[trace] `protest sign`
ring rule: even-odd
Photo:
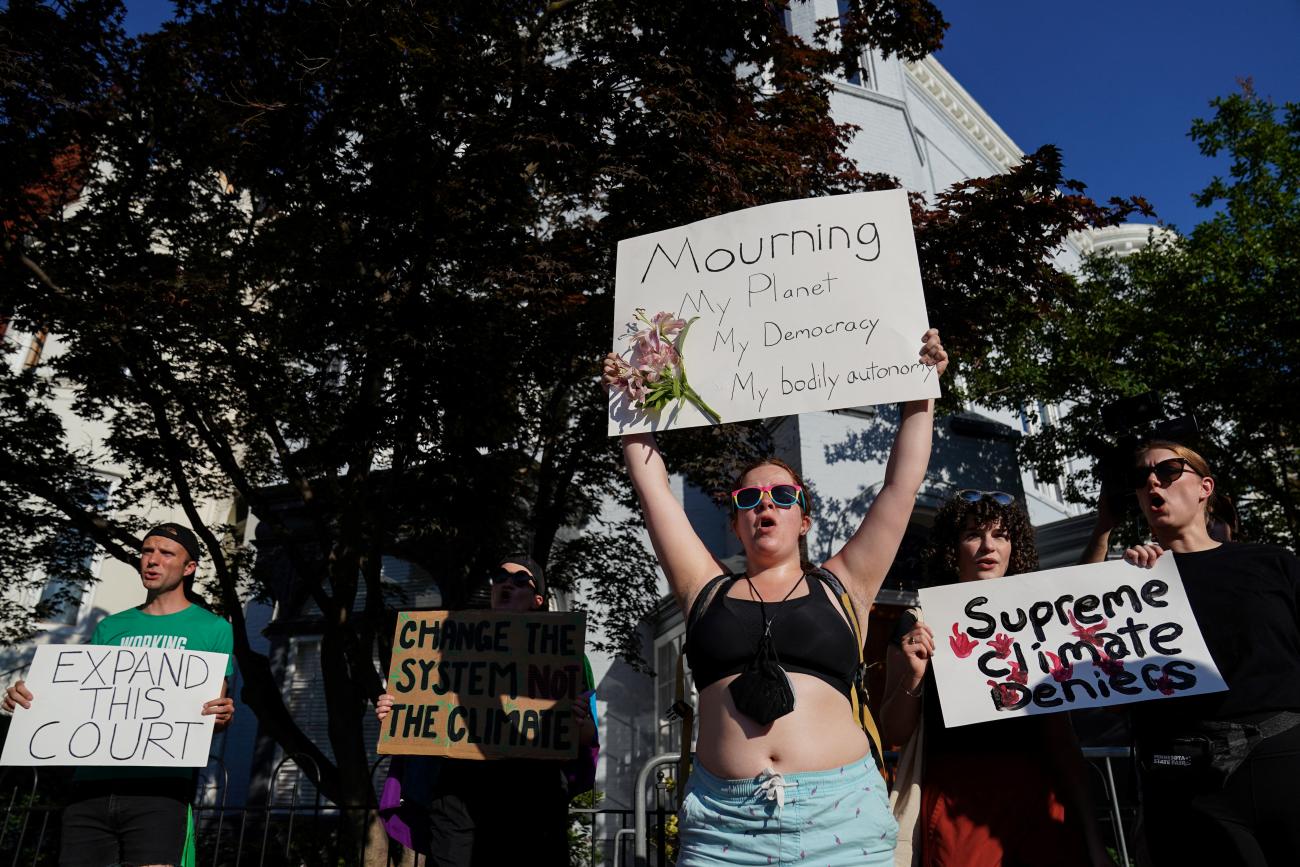
[[[470,759],[513,757],[564,759],[577,756],[578,730],[572,707],[586,689],[583,662],[586,617],[581,613],[455,611],[400,612],[395,636],[387,689],[397,699],[381,730],[377,753],[433,755]]]
[[[1166,554],[1148,571],[1120,561],[1057,569],[1022,575],[922,589],[919,593],[926,620],[935,632],[936,650],[932,662],[946,726],[951,727],[1004,718],[1215,692],[1227,689],[1207,648],[1188,601],[1172,554]]]
[[[679,344],[690,385],[723,422],[939,396],[938,376],[918,360],[921,338],[928,325],[907,195],[904,189],[806,199],[760,206],[619,242],[616,271],[614,350],[630,360],[629,336],[647,325],[636,317],[639,309],[649,318],[666,311],[693,323]],[[639,409],[624,391],[611,389],[608,432],[613,435],[715,423],[697,404],[683,399],[656,410]]]
[[[181,650],[91,645],[38,645],[25,683],[34,696],[30,709],[15,709],[0,760],[3,765],[61,765],[159,767],[202,767],[207,765],[215,718],[201,713],[204,703],[220,697],[227,664],[227,654]]]

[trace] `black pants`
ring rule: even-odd
[[[110,781],[74,784],[74,794],[63,810],[59,867],[108,867],[112,865],[174,865],[180,862],[188,828],[187,813],[193,785],[185,781],[140,781]]]
[[[1290,867],[1300,864],[1300,726],[1258,743],[1246,759],[1224,782],[1186,769],[1149,769],[1142,774],[1146,837],[1152,863],[1161,867],[1197,864],[1240,865],[1251,867]]]
[[[431,840],[430,867],[496,867],[525,863],[534,867],[568,867],[568,799],[561,786],[560,765],[553,761],[533,760],[459,761],[446,761],[427,810]]]

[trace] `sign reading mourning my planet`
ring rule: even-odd
[[[928,321],[906,191],[889,191],[832,196],[765,205],[622,241],[618,244],[613,349],[635,363],[628,337],[647,326],[636,313],[652,318],[663,311],[693,322],[679,345],[690,387],[725,422],[935,397],[940,393],[937,375],[917,358]],[[612,388],[608,432],[613,435],[715,423],[694,402],[682,400],[657,409],[642,409],[624,392]]]
[[[935,635],[934,672],[946,726],[951,727],[1006,718],[1209,693],[1228,689],[1208,651],[1190,606],[1172,554],[1164,554],[1151,569],[1136,568],[1123,560],[922,589],[920,597],[925,619]]]
[[[16,708],[6,738],[0,765],[63,765],[157,767],[204,767],[208,761],[215,717],[201,714],[204,703],[220,697],[227,664],[227,654],[181,650],[91,645],[38,645],[25,683],[33,695],[31,709]]]
[[[381,729],[377,753],[449,756],[466,759],[513,757],[567,759],[577,755],[579,730],[572,707],[586,689],[583,660],[586,616],[581,613],[416,611],[399,613],[387,688],[396,700]]]

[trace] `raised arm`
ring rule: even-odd
[[[671,592],[684,613],[700,588],[716,575],[725,570],[700,539],[691,525],[682,505],[671,492],[667,469],[652,433],[623,435],[622,444],[624,457],[633,486],[641,506],[647,528],[655,553],[667,579]]]
[[[915,500],[929,463],[933,431],[934,401],[926,399],[903,404],[899,429],[890,454],[882,486],[858,529],[839,552],[826,562],[825,566],[841,578],[859,600],[861,617],[865,618],[867,609],[873,601],[896,554],[913,511]],[[941,375],[947,366],[947,357],[935,329],[929,329],[924,336],[920,359]]]

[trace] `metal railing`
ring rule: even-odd
[[[265,867],[269,865],[364,865],[372,847],[370,829],[376,813],[369,807],[340,807],[324,801],[315,785],[310,803],[300,802],[302,774],[312,781],[320,779],[313,761],[306,755],[286,755],[277,763],[266,784],[264,805],[228,806],[229,777],[223,764],[216,758],[204,772],[207,803],[194,806],[198,867]],[[668,819],[673,815],[660,770],[677,762],[678,754],[662,754],[648,761],[638,774],[633,809],[603,808],[570,808],[570,819],[574,827],[571,866],[663,867],[669,863]],[[13,769],[9,773],[11,784],[0,790],[0,865],[40,867],[57,864],[59,807],[42,801],[38,793],[41,777],[37,769]],[[1105,792],[1105,811],[1121,864],[1128,864],[1128,843],[1124,828],[1126,811],[1117,785],[1113,761],[1132,758],[1128,747],[1084,748],[1084,754]],[[276,784],[289,767],[298,771],[288,802],[273,802]],[[370,767],[372,781],[388,757],[382,757]]]
[[[266,803],[252,806],[228,806],[229,776],[223,764],[215,757],[201,776],[201,803],[193,807],[196,838],[196,867],[267,867],[271,865],[357,865],[365,865],[373,847],[370,828],[376,814],[370,807],[340,807],[324,801],[317,788],[310,801],[301,801],[301,775],[312,781],[318,780],[314,763],[306,755],[286,755],[277,763],[265,786]],[[0,867],[52,867],[58,862],[60,807],[39,796],[40,773],[34,769],[14,769],[20,777],[0,791]],[[628,860],[620,845],[633,832],[634,810],[613,808],[571,808],[570,817],[574,831],[571,867],[603,865]],[[652,806],[643,798],[642,807],[656,833],[655,865],[667,865],[663,829],[672,813],[659,798]],[[289,801],[273,802],[277,784],[282,774],[295,770],[303,771],[293,785]],[[372,781],[387,758],[383,757],[370,767]],[[424,867],[424,858],[417,858],[415,864]]]

